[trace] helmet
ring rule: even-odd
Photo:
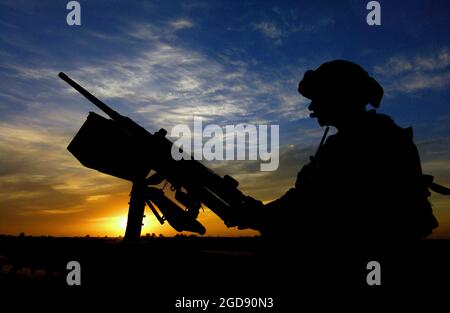
[[[336,101],[355,105],[361,105],[365,106],[369,103],[375,108],[379,107],[383,94],[383,89],[379,83],[369,75],[362,67],[355,63],[343,60],[334,60],[323,64],[315,70],[310,70],[306,71],[302,80],[299,82],[298,92],[307,98],[311,99],[319,97],[338,100]]]

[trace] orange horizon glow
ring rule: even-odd
[[[26,223],[3,224],[0,220],[0,234],[7,235],[18,235],[23,232],[25,235],[40,236],[75,237],[84,237],[88,235],[94,237],[123,237],[125,233],[127,223],[128,207],[126,207],[129,200],[127,193],[123,193],[116,195],[98,195],[86,197],[86,205],[82,208],[78,207],[63,209],[50,209],[42,210],[30,215],[23,213],[18,216],[27,220]],[[202,236],[224,236],[228,237],[251,236],[259,235],[259,232],[252,230],[239,230],[235,227],[231,228],[227,228],[221,219],[208,209],[201,211],[198,220],[206,227],[206,234]],[[141,236],[149,234],[162,235],[166,237],[171,237],[179,234],[192,235],[190,234],[200,235],[189,232],[178,232],[171,227],[166,220],[162,226],[146,205]]]
[[[22,231],[25,235],[38,236],[77,237],[84,237],[88,235],[92,237],[123,237],[126,229],[128,208],[123,206],[128,200],[126,193],[116,196],[90,196],[88,202],[95,203],[95,207],[90,207],[83,210],[72,208],[60,210],[48,210],[39,216],[35,224],[32,218],[28,224],[12,224],[4,225],[0,222],[1,235],[19,235]],[[206,227],[206,234],[202,237],[215,236],[231,237],[252,236],[258,236],[260,232],[253,230],[239,230],[235,227],[229,229],[210,209],[201,210],[198,220]],[[188,232],[177,232],[166,221],[162,226],[151,211],[146,206],[141,236],[151,235],[168,237],[172,237],[178,234],[202,236],[197,234]],[[441,196],[433,196],[432,201],[435,213],[441,221],[448,220],[450,216],[444,215],[448,212],[439,209],[448,206],[450,200]],[[436,228],[427,239],[450,239],[450,234],[446,226],[441,223],[441,227]],[[44,223],[42,218],[46,213],[48,222]],[[87,214],[87,218],[83,217],[83,213]],[[66,214],[61,212],[70,212]]]
[[[14,213],[1,219],[0,220],[0,234],[11,235],[18,235],[22,232],[26,235],[40,236],[75,237],[83,237],[87,235],[95,237],[124,237],[128,210],[130,182],[108,176],[86,168],[82,168],[77,165],[77,175],[54,187],[55,191],[62,190],[66,193],[81,194],[83,200],[75,202],[73,206],[65,206],[67,198],[61,198],[58,203],[51,204],[51,198],[46,198],[46,201],[38,202],[29,200],[26,196],[35,196],[34,192],[29,194],[23,191],[9,195],[18,206],[8,212]],[[199,221],[206,227],[206,236],[223,236],[227,237],[256,236],[260,233],[253,230],[239,230],[235,227],[227,228],[221,219],[208,209],[200,210]],[[430,200],[433,206],[433,210],[441,225],[427,238],[434,239],[450,239],[450,211],[446,210],[450,205],[449,197],[432,194]],[[158,221],[148,207],[146,206],[141,235],[152,234],[169,237],[179,234],[166,222],[162,226]],[[292,182],[287,181],[285,186],[279,186],[279,190],[261,191],[270,199],[275,199],[287,189]],[[260,198],[255,192],[250,192],[243,189],[244,193]],[[189,231],[182,234],[191,235]]]

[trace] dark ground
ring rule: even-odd
[[[147,308],[146,312],[195,312],[191,309],[177,310],[174,303],[178,299],[209,299],[218,303],[221,297],[239,297],[274,298],[274,307],[255,310],[241,309],[242,312],[289,312],[298,311],[310,301],[319,306],[337,298],[342,302],[355,301],[356,296],[381,298],[411,291],[423,295],[431,292],[448,293],[450,289],[450,241],[438,240],[427,240],[409,245],[358,249],[333,244],[328,247],[314,248],[298,243],[283,246],[270,244],[259,238],[210,238],[206,237],[144,238],[139,243],[125,243],[118,239],[98,238],[69,238],[0,236],[0,287],[16,295],[40,293],[50,297],[61,295],[74,299],[87,295],[93,300],[112,305],[117,302],[126,302],[133,306]],[[67,263],[74,260],[81,264],[81,286],[68,286],[66,282]],[[381,286],[367,286],[367,262],[377,260],[381,266]],[[233,312],[235,308],[210,307],[207,312]],[[327,301],[314,302],[317,297]]]

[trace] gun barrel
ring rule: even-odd
[[[116,120],[120,119],[122,116],[96,97],[73,80],[64,73],[60,72],[58,76],[67,83],[80,93],[91,102],[95,105],[101,110],[108,115],[111,119]]]

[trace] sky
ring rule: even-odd
[[[274,172],[259,172],[260,161],[203,162],[221,175],[229,174],[239,181],[239,188],[245,193],[266,202],[281,196],[295,183],[296,174],[316,150],[323,132],[316,122],[308,117],[308,101],[297,93],[297,86],[305,71],[332,59],[347,59],[359,64],[384,87],[385,93],[379,112],[390,115],[400,127],[413,127],[424,173],[433,174],[438,183],[450,186],[450,10],[450,1],[381,1],[381,26],[370,26],[366,24],[367,1],[141,1],[98,0],[81,1],[81,26],[70,26],[66,24],[67,1],[38,1],[0,0],[0,234],[19,234],[67,236],[116,236],[124,234],[131,183],[83,167],[66,149],[90,111],[100,112],[57,77],[63,71],[117,111],[133,119],[152,133],[161,128],[169,130],[178,124],[192,125],[194,116],[221,126],[243,123],[280,125],[280,167]],[[440,225],[431,238],[450,238],[450,199],[434,194],[430,198]],[[199,218],[210,236],[242,236],[258,234],[253,231],[239,231],[234,228],[227,229],[214,213],[206,209]],[[143,232],[170,236],[176,233],[166,224],[161,226],[147,209]]]

